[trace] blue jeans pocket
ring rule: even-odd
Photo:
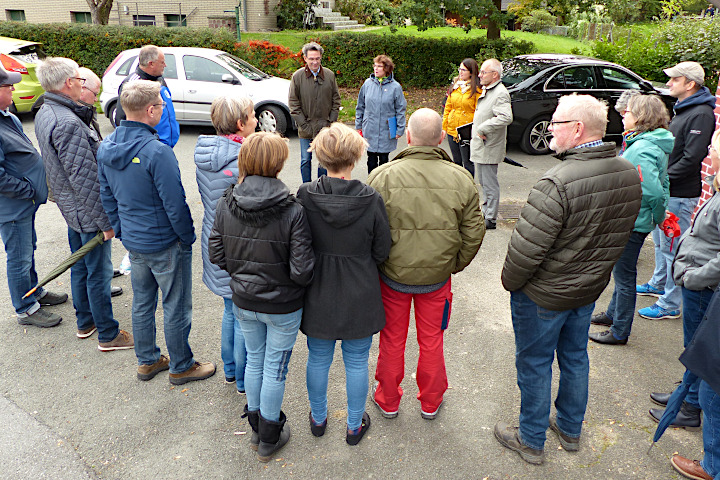
[[[550,310],[537,306],[537,315],[539,319],[546,320],[551,320],[555,318],[558,314],[560,312],[556,311]]]

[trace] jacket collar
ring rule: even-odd
[[[310,68],[306,65],[305,68],[305,74],[307,78],[313,77],[313,73]],[[318,72],[318,77],[324,80],[324,70],[322,66],[320,66]]]
[[[153,81],[158,81],[162,78],[162,74],[161,76],[157,76],[151,75],[143,70],[142,70],[139,65],[136,70],[136,73],[141,79]]]
[[[45,100],[45,103],[53,104],[54,103],[65,107],[69,109],[83,121],[87,125],[89,126],[93,118],[94,113],[94,109],[76,102],[66,95],[54,92],[46,92],[44,96]]]
[[[445,150],[439,147],[421,146],[409,146],[397,154],[393,160],[397,160],[411,156],[416,159],[427,160],[444,160],[452,162],[451,158]]]
[[[607,158],[612,158],[616,156],[615,149],[616,147],[614,143],[610,142],[605,142],[599,146],[591,147],[575,148],[568,150],[565,152],[553,155],[556,158],[562,161],[569,160],[585,160],[583,161]]]

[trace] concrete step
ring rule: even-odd
[[[357,24],[357,23],[353,25],[341,25],[333,26],[333,30],[337,31],[338,30],[348,30],[365,28],[365,24]]]
[[[346,16],[332,16],[334,17],[318,16],[316,14],[316,18],[321,19],[322,22],[327,23],[334,23],[339,22],[350,21],[350,18]]]
[[[323,22],[323,24],[329,27],[339,26],[354,25],[358,23],[357,21],[351,20],[346,20],[342,21],[327,21]]]

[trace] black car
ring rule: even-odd
[[[667,89],[654,87],[651,83],[626,68],[616,64],[589,57],[560,54],[535,54],[514,57],[503,62],[503,72],[502,81],[511,95],[513,122],[508,129],[508,144],[516,143],[528,154],[545,154],[549,152],[549,143],[552,135],[548,130],[551,117],[557,106],[559,97],[576,92],[580,94],[589,94],[607,102],[609,106],[609,122],[607,128],[607,136],[614,140],[623,133],[622,117],[614,110],[615,102],[625,90],[636,89],[649,93],[660,95],[672,115],[672,106],[676,99],[670,96]]]

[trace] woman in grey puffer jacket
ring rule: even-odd
[[[246,97],[218,97],[213,102],[211,109],[211,119],[218,135],[200,135],[195,149],[196,177],[204,209],[201,238],[203,266],[203,282],[215,294],[223,298],[224,304],[221,333],[221,357],[224,365],[225,383],[236,384],[238,394],[245,393],[244,374],[246,359],[245,342],[240,326],[236,321],[233,313],[232,292],[230,288],[230,275],[209,261],[208,254],[208,240],[215,217],[217,203],[228,186],[236,184],[238,179],[238,155],[244,138],[254,132],[257,125],[252,101]]]

